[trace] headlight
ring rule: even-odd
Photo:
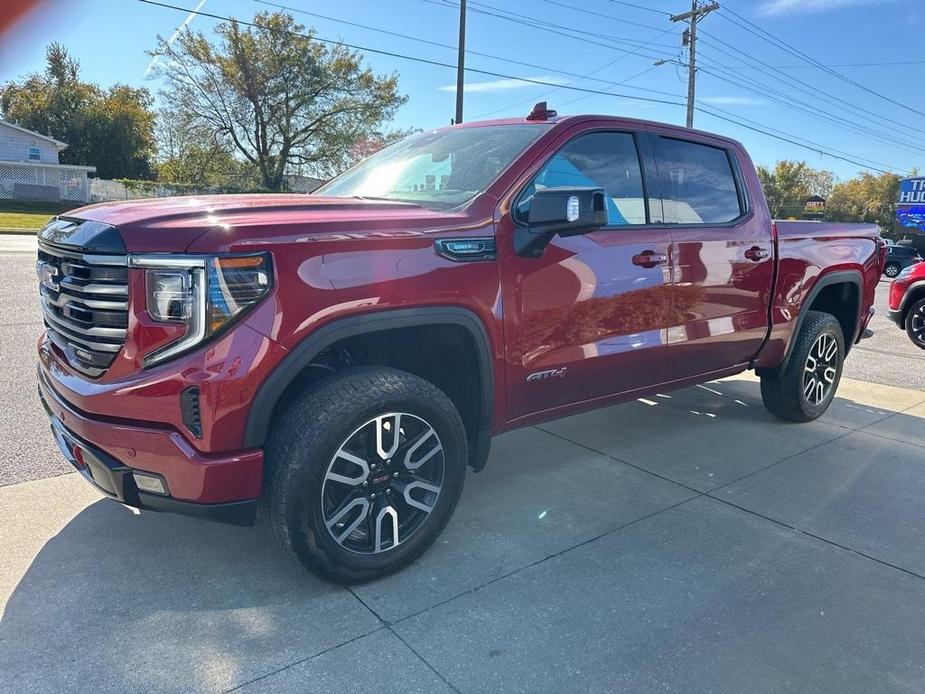
[[[244,255],[204,256],[131,256],[131,266],[145,269],[146,310],[153,321],[185,324],[186,329],[183,337],[145,356],[144,361],[145,367],[157,364],[188,350],[219,332],[248,309],[256,304],[268,293],[271,286],[271,272],[269,255],[263,253]]]
[[[911,275],[916,268],[916,265],[910,265],[904,269],[897,275],[895,279],[903,279]]]

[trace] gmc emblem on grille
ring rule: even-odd
[[[57,267],[45,261],[39,260],[36,264],[36,270],[41,284],[52,291],[59,291],[58,279],[59,271]]]

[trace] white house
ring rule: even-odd
[[[0,199],[9,199],[56,202],[61,201],[85,202],[90,200],[88,174],[97,171],[93,166],[64,165],[59,163],[59,153],[67,147],[66,143],[5,121],[0,120]]]

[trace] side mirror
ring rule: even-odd
[[[604,189],[591,187],[556,187],[537,190],[531,200],[526,227],[517,227],[514,237],[515,250],[520,256],[535,257],[541,256],[546,246],[556,234],[564,237],[584,234],[606,225],[608,220]]]

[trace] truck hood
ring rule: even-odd
[[[278,230],[289,225],[298,225],[301,234],[330,230],[332,224],[350,223],[368,227],[373,222],[391,225],[404,221],[414,226],[444,221],[457,215],[436,212],[410,203],[354,198],[317,197],[304,194],[257,194],[241,195],[191,196],[147,199],[97,204],[77,209],[62,216],[69,219],[102,222],[118,229],[128,252],[184,252],[200,237],[213,230],[220,231],[225,243],[231,242],[241,233],[254,234],[256,229]]]

